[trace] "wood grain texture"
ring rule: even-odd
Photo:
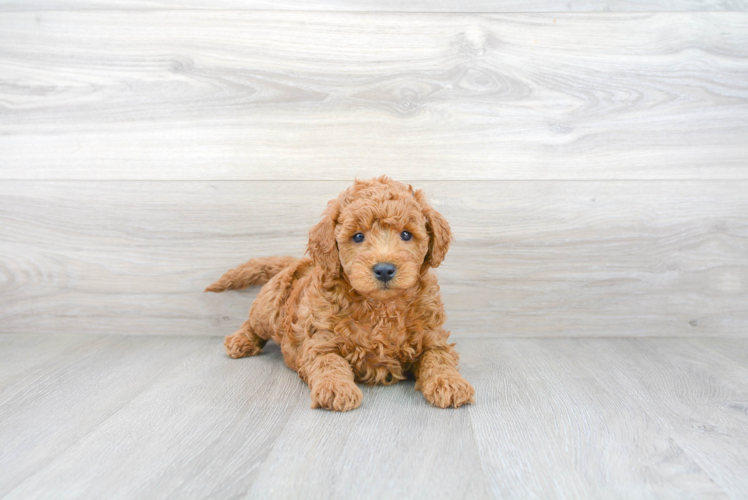
[[[0,149],[2,157],[1,179],[347,179],[386,172],[403,179],[748,179],[748,13],[524,14],[469,15],[251,11],[94,11],[90,12],[5,12],[0,15]]]
[[[748,348],[745,337],[712,343],[699,339],[686,339],[676,348],[671,343],[652,338],[646,341],[617,339],[605,344],[596,344],[594,351],[585,347],[592,344],[584,339],[577,345],[561,351],[585,363],[594,358],[595,362],[611,367],[594,374],[610,391],[625,391],[637,398],[643,394],[647,395],[647,413],[654,423],[668,430],[673,442],[688,454],[709,477],[732,498],[744,498],[748,493],[748,435],[748,390],[745,383],[748,377],[745,361]],[[730,359],[739,351],[744,355],[738,363]],[[729,474],[730,469],[745,472],[738,475]]]
[[[68,359],[72,356],[80,356],[86,349],[90,349],[93,339],[89,336],[70,334],[56,334],[46,335],[37,342],[29,340],[33,335],[17,335],[0,335],[0,382],[0,404],[11,398],[20,391],[26,390],[31,386],[38,383],[38,374],[46,372],[49,366],[59,359]]]
[[[489,342],[462,342],[471,350],[463,353],[463,358],[479,360],[463,369],[464,376],[477,384],[482,403],[469,408],[484,470],[512,472],[491,475],[491,487],[496,498],[633,498],[641,499],[728,498],[714,480],[674,438],[675,429],[657,421],[660,412],[669,412],[664,404],[659,405],[648,392],[629,393],[621,388],[603,385],[595,379],[613,366],[637,380],[644,379],[658,382],[670,375],[657,369],[651,359],[637,371],[628,371],[631,363],[655,341],[647,339],[635,344],[633,340],[545,339],[536,341],[506,339]],[[637,346],[612,359],[598,357],[599,350],[610,352],[620,344]],[[674,352],[679,351],[678,339],[664,342]],[[700,390],[704,383],[678,372]],[[728,468],[733,471],[744,470],[743,465]],[[720,452],[712,448],[716,461]]]
[[[16,486],[6,498],[34,498],[51,486],[68,498],[234,498],[254,482],[260,466],[272,449],[298,401],[308,397],[298,376],[284,365],[279,349],[274,344],[264,356],[238,362],[225,356],[221,337],[198,338],[171,338],[170,342],[181,342],[180,351],[189,350],[179,364],[157,377],[135,397],[121,405],[121,409],[65,450],[49,467]],[[109,477],[116,471],[119,478],[112,481],[93,479]],[[128,338],[128,345],[137,346],[139,340]],[[104,360],[113,356],[104,353]],[[150,354],[140,347],[142,354]]]
[[[1,354],[35,364],[32,348],[58,350],[61,337],[71,341],[69,352],[48,364],[44,372],[19,368],[14,376],[28,375],[31,383],[10,400],[0,403],[0,427],[4,445],[0,451],[0,489],[7,499],[60,498],[312,498],[561,498],[745,498],[748,462],[745,403],[745,364],[730,360],[735,353],[748,354],[746,339],[460,339],[461,371],[476,386],[477,404],[455,410],[431,408],[409,382],[389,387],[363,387],[365,401],[360,409],[343,415],[309,408],[309,391],[295,373],[284,367],[278,348],[271,342],[262,356],[232,361],[222,353],[221,338],[108,336],[33,337],[0,335]],[[34,444],[43,436],[53,440],[43,448]]]
[[[705,11],[748,11],[748,3],[744,0],[547,0],[463,0],[459,2],[444,0],[420,0],[414,1],[388,0],[317,0],[313,2],[298,0],[84,0],[0,0],[0,10],[32,10],[139,9],[192,9],[215,10],[227,9],[242,10],[362,11],[411,12],[588,12]]]
[[[277,442],[258,472],[257,480],[248,491],[246,498],[359,498],[363,499],[402,498],[469,499],[490,498],[490,492],[475,444],[477,437],[473,432],[469,413],[464,410],[446,411],[429,406],[421,394],[414,389],[414,383],[408,382],[392,387],[375,387],[365,388],[361,411],[331,415],[326,412],[310,412],[308,398],[303,398]]]
[[[611,335],[666,336],[743,335],[748,324],[748,203],[746,182],[431,182],[415,183],[451,223],[457,240],[438,272],[451,330],[458,335]],[[75,332],[145,334],[228,334],[241,324],[257,289],[219,294],[202,294],[204,287],[228,269],[256,255],[303,255],[309,228],[317,221],[327,202],[350,183],[337,182],[56,182],[16,181],[0,184],[0,322],[5,333]]]
[[[211,342],[211,338],[196,338],[187,344],[176,338],[157,337],[141,338],[135,341],[123,337],[107,336],[71,348],[47,363],[35,364],[33,355],[26,358],[31,367],[20,372],[13,391],[0,405],[0,460],[2,472],[0,476],[0,495],[4,495],[14,488],[25,478],[32,475],[118,411],[170,368],[178,364],[186,353]],[[29,342],[44,344],[48,343],[47,337],[33,335],[27,335]],[[2,354],[11,356],[22,354],[18,349],[4,350]],[[73,344],[78,343],[78,336],[73,336]]]

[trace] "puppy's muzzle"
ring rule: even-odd
[[[373,266],[372,270],[376,279],[384,283],[386,283],[394,278],[396,271],[396,266],[391,263],[378,263]]]

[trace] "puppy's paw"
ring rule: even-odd
[[[474,403],[475,390],[459,373],[449,374],[440,374],[419,383],[417,389],[421,390],[425,398],[433,405],[442,408],[454,407],[456,408],[468,403]]]
[[[332,381],[322,380],[314,383],[311,387],[311,408],[323,408],[336,411],[347,411],[355,409],[361,404],[363,397],[363,393],[353,381]]]
[[[261,352],[262,346],[258,345],[258,343],[249,338],[240,331],[232,335],[226,337],[224,343],[228,356],[235,358],[240,358],[257,355]]]

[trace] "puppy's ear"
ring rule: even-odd
[[[453,238],[449,225],[445,218],[438,212],[426,203],[422,190],[416,190],[414,196],[421,207],[422,212],[426,219],[426,226],[429,236],[429,248],[424,261],[424,266],[429,266],[435,268],[439,266],[445,257]]]
[[[326,274],[336,277],[340,275],[340,265],[338,249],[335,234],[335,229],[340,211],[340,202],[336,199],[329,201],[327,208],[323,214],[321,221],[310,230],[307,251],[315,263],[324,269]]]

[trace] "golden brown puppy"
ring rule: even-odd
[[[423,192],[384,177],[356,182],[336,199],[330,201],[321,221],[310,230],[307,250],[311,258],[274,257],[254,259],[228,272],[205,291],[218,292],[266,283],[250,308],[249,318],[236,333],[226,338],[225,345],[229,356],[237,358],[258,354],[269,338],[280,344],[286,364],[309,384],[313,406],[340,411],[352,410],[361,404],[362,393],[355,383],[392,384],[409,377],[415,378],[417,387],[429,402],[439,407],[458,407],[474,400],[474,389],[458,372],[458,355],[447,341],[449,333],[443,329],[445,315],[436,278],[430,269],[439,265],[446,255],[452,237],[447,221],[425,202]]]

